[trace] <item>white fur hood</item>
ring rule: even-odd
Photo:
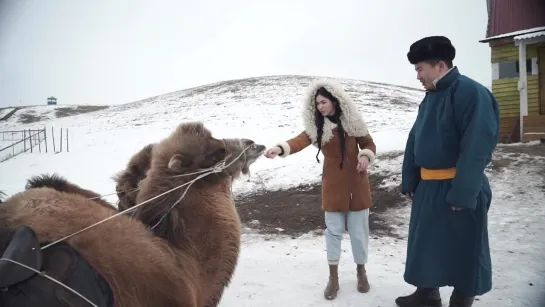
[[[323,87],[339,100],[340,106],[342,113],[340,117],[344,130],[349,136],[358,137],[362,137],[369,134],[367,126],[361,115],[358,111],[356,105],[350,96],[345,91],[342,85],[332,80],[327,79],[315,80],[310,84],[303,98],[303,108],[302,113],[305,131],[310,138],[314,146],[316,146],[317,138],[317,129],[315,123],[315,94],[320,87]],[[322,146],[334,137],[332,130],[337,126],[326,117],[324,121],[322,140]]]

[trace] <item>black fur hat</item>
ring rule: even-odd
[[[415,64],[422,61],[433,60],[452,61],[455,57],[456,52],[454,47],[451,42],[447,37],[441,36],[430,36],[421,39],[415,42],[410,46],[410,50],[407,54],[408,59],[411,64]]]

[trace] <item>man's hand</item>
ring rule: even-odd
[[[357,166],[357,171],[361,173],[366,173],[367,171],[368,166],[369,162],[369,158],[367,156],[363,156],[359,158]]]

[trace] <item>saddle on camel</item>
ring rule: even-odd
[[[218,305],[225,287],[229,284],[238,260],[241,230],[240,219],[235,208],[231,188],[233,179],[247,171],[249,166],[262,154],[266,147],[245,139],[216,139],[202,123],[192,122],[179,125],[171,135],[154,146],[147,175],[141,182],[134,208],[137,212],[136,219],[101,200],[97,193],[82,188],[58,176],[46,175],[30,179],[24,191],[11,196],[0,204],[0,307],[58,307],[92,306],[139,307],[164,306],[209,307]],[[150,224],[158,225],[154,230],[150,230]]]

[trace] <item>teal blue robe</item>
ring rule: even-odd
[[[407,140],[402,169],[402,194],[414,193],[412,204],[408,237],[408,243],[404,278],[406,282],[418,287],[433,288],[447,286],[451,286],[468,296],[482,295],[492,288],[492,272],[487,223],[492,194],[488,179],[484,171],[499,140],[499,108],[496,100],[486,87],[463,75],[455,67],[436,84],[436,90],[427,92],[419,108],[418,115]],[[443,180],[421,180],[420,167],[434,169],[442,169],[456,167],[456,174],[453,179]],[[460,211],[452,211],[451,205],[465,208]]]

